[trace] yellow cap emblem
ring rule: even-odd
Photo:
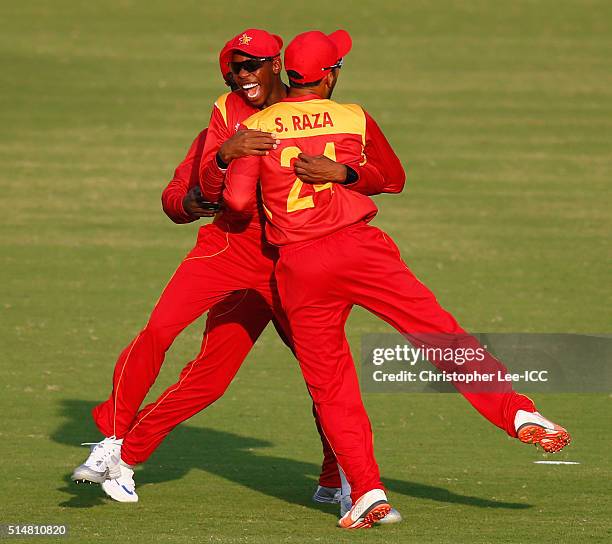
[[[252,38],[245,33],[239,37],[239,45],[249,45],[249,44],[252,39]]]

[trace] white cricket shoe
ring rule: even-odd
[[[139,499],[135,489],[135,483],[133,477],[134,471],[130,465],[126,465],[122,460],[119,465],[121,475],[115,479],[105,480],[101,485],[102,488],[106,495],[115,500],[121,502],[138,502]]]
[[[341,489],[334,487],[327,487],[318,485],[316,490],[312,498],[313,502],[324,503],[339,503],[341,496]]]
[[[520,441],[542,447],[545,452],[552,453],[558,452],[571,442],[571,438],[567,430],[545,418],[538,412],[529,412],[522,410],[516,412],[514,423],[516,432]]]
[[[114,437],[108,437],[97,443],[84,443],[81,445],[88,445],[92,446],[90,454],[86,461],[75,469],[70,479],[78,483],[87,481],[102,484],[105,480],[118,478],[121,474],[119,466],[121,451],[121,445],[124,439],[117,439]]]
[[[384,517],[374,522],[377,525],[388,525],[393,524],[400,523],[403,519],[399,511],[392,507],[388,514]],[[341,496],[340,503],[340,513],[341,517],[345,516],[350,510],[352,506],[352,501],[350,495],[346,496]]]
[[[376,522],[387,516],[391,509],[385,493],[382,489],[374,489],[369,491],[360,497],[346,514],[339,519],[338,524],[339,527],[347,529],[369,528]]]

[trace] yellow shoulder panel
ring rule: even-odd
[[[214,105],[218,108],[223,118],[226,125],[227,127],[227,114],[226,103],[227,99],[231,93],[226,93],[222,95],[216,100]]]
[[[365,146],[365,115],[361,106],[350,104],[346,105],[327,100],[321,99],[302,102],[281,102],[254,114],[244,122],[246,127],[274,133],[280,139],[339,134],[356,134],[360,136]]]
[[[360,105],[354,104],[336,104],[343,108],[356,117],[359,132],[356,132],[361,135],[363,144],[365,147],[366,123],[366,119],[365,114],[363,109]]]
[[[262,123],[262,119],[267,111],[272,108],[267,108],[267,109],[257,112],[252,115],[242,122],[245,127],[249,129],[255,129],[265,131],[267,130],[264,128],[260,128],[260,125],[266,124],[264,120]],[[268,129],[269,132],[273,131],[273,129]]]

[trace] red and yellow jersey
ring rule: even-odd
[[[199,178],[203,197],[210,202],[218,202],[222,194],[225,175],[225,171],[219,168],[215,157],[222,144],[234,134],[245,120],[259,110],[250,105],[243,97],[241,91],[234,91],[220,96],[214,104],[199,167]],[[214,219],[232,223],[242,223],[246,220],[250,221],[250,226],[260,228],[261,221],[257,207],[256,205],[246,213],[238,214],[229,210],[224,210]]]
[[[312,95],[297,98],[288,98],[251,116],[243,123],[245,127],[275,133],[281,144],[264,157],[244,157],[232,162],[227,172],[223,197],[226,205],[237,211],[249,210],[254,207],[256,188],[259,179],[267,223],[266,235],[269,242],[280,246],[322,237],[357,222],[370,220],[377,214],[377,207],[370,198],[340,184],[328,183],[313,185],[303,183],[294,173],[293,162],[301,152],[311,155],[324,155],[333,160],[344,164],[358,171],[368,161],[366,147],[375,150],[378,165],[387,165],[388,182],[382,174],[376,192],[399,192],[403,188],[405,176],[399,160],[374,122],[360,106],[341,104]]]

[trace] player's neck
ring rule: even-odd
[[[319,92],[317,87],[309,87],[299,88],[289,87],[288,98],[297,98],[302,97],[307,95],[311,95],[315,94],[321,98],[326,98]]]
[[[278,85],[275,85],[273,89],[269,95],[262,109],[264,109],[283,100],[283,99],[287,97],[288,91],[288,87],[279,79]]]

